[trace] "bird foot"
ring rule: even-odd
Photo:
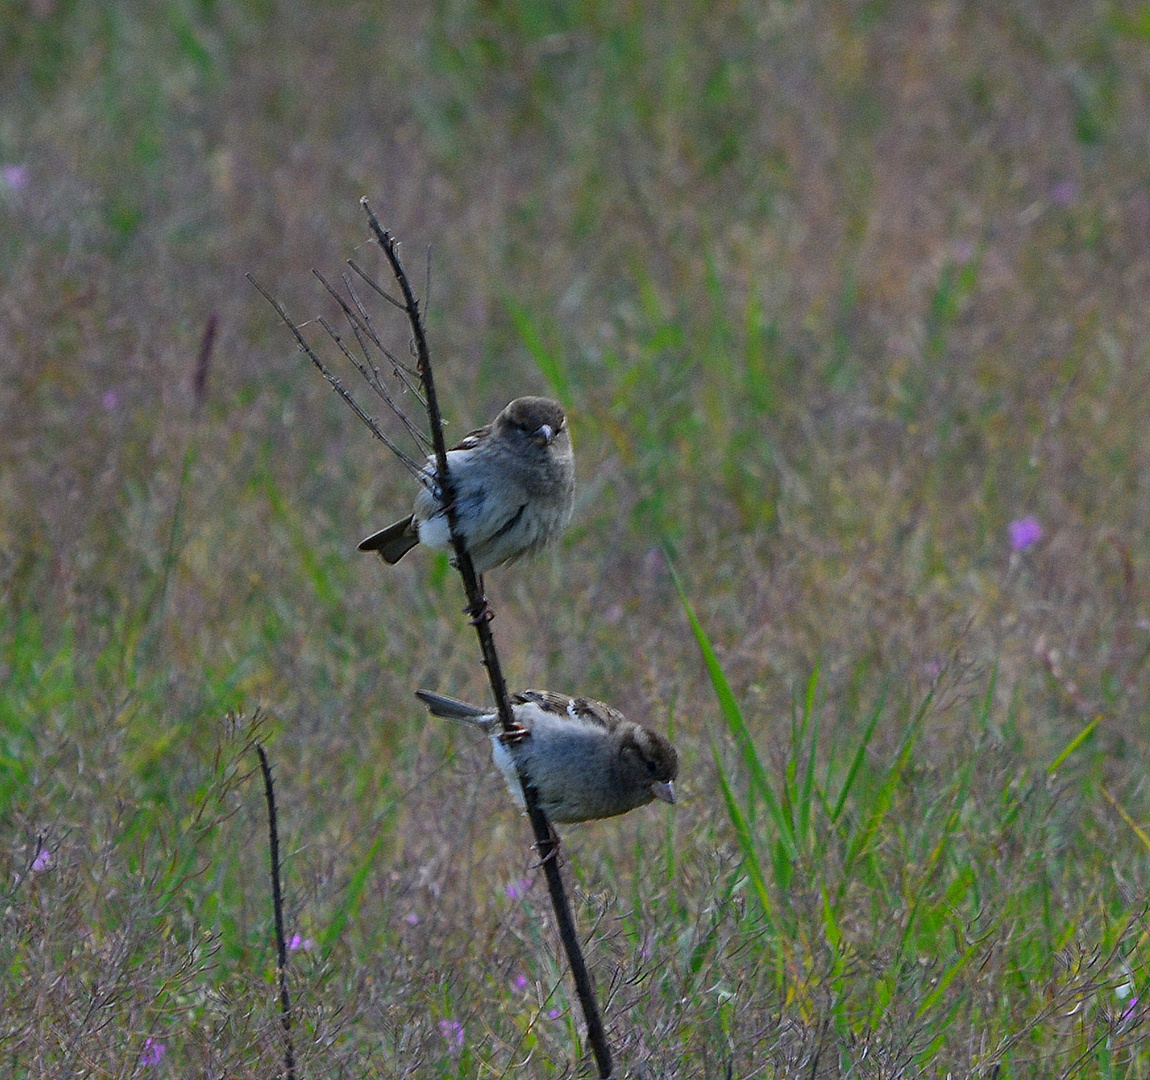
[[[482,623],[489,623],[494,617],[494,612],[491,608],[485,596],[477,607],[469,606],[463,609],[465,614],[469,615],[469,625],[478,625]]]
[[[536,851],[541,857],[539,862],[532,867],[532,869],[542,868],[554,860],[558,859],[561,843],[560,837],[551,826],[550,837],[545,841],[537,842],[532,845],[532,850]]]
[[[498,733],[498,737],[501,742],[508,745],[514,745],[522,742],[530,736],[530,730],[521,724],[517,723],[513,723],[511,727]]]

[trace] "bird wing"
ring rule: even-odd
[[[552,691],[540,690],[527,690],[512,696],[512,701],[518,703],[534,703],[544,712],[573,721],[596,726],[611,731],[621,714],[605,703],[585,698],[575,698]]]
[[[491,434],[491,425],[486,425],[470,432],[466,435],[456,444],[448,449],[450,450],[469,450],[473,449],[486,439]]]

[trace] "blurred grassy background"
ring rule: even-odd
[[[319,379],[243,275],[250,271],[301,320],[331,310],[309,268],[336,275],[349,255],[375,269],[359,196],[402,241],[413,279],[429,277],[428,320],[446,411],[460,435],[524,391],[559,395],[571,412],[581,485],[576,519],[561,553],[489,580],[509,682],[600,696],[674,735],[683,755],[682,805],[568,831],[568,859],[618,1054],[635,1076],[980,1075],[1150,1075],[1137,1004],[1145,967],[1147,693],[1150,467],[1150,5],[1143,3],[675,2],[446,0],[404,7],[356,2],[0,0],[0,710],[0,811],[4,816],[0,1054],[21,1075],[267,1075],[279,1056],[261,806],[244,740],[257,705],[281,787],[303,1071],[312,1075],[419,1075],[563,1074],[580,1052],[540,885],[523,893],[527,837],[475,740],[419,715],[415,686],[482,696],[483,676],[446,562],[419,555],[388,571],[353,545],[410,502],[412,485]],[[665,563],[664,542],[732,695],[721,709]],[[193,390],[198,353],[210,320],[219,327],[202,408]],[[1032,515],[1044,537],[1017,552],[1007,526]]]

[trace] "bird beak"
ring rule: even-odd
[[[550,425],[544,423],[535,433],[535,437],[540,440],[540,446],[547,446],[554,439],[555,435]]]
[[[669,804],[675,804],[673,785],[671,781],[665,782],[655,782],[650,785],[650,791],[654,797]]]

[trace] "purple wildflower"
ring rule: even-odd
[[[1053,184],[1049,191],[1050,200],[1056,205],[1063,208],[1069,207],[1076,201],[1078,194],[1077,186],[1073,180],[1064,180]]]
[[[52,853],[46,848],[41,848],[34,859],[30,869],[33,874],[38,874],[46,872],[51,867],[52,861]]]
[[[289,950],[296,951],[301,949],[304,951],[310,951],[314,945],[313,939],[301,937],[298,933],[292,936],[288,946]]]
[[[27,186],[29,178],[29,171],[27,165],[17,164],[5,164],[2,168],[3,177],[6,184],[11,190],[19,190]]]
[[[161,1061],[166,1051],[165,1044],[148,1036],[145,1041],[140,1060],[142,1066],[147,1067],[157,1066]]]
[[[524,877],[516,880],[507,885],[506,890],[506,894],[510,899],[515,900],[521,899],[525,896],[531,885],[530,879]]]
[[[439,1030],[444,1039],[458,1049],[463,1048],[465,1033],[464,1026],[458,1021],[450,1019],[446,1019],[439,1022]]]
[[[1023,551],[1036,544],[1044,537],[1044,531],[1040,522],[1035,516],[1031,515],[1021,519],[1010,522],[1008,529],[1011,547],[1016,551]]]
[[[972,259],[975,253],[975,246],[970,240],[966,239],[952,241],[951,247],[951,256],[954,262],[960,265],[964,265]]]

